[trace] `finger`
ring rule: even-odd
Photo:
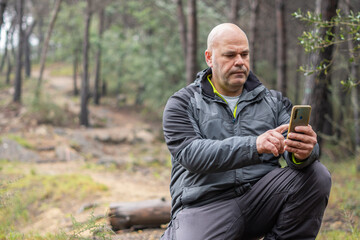
[[[311,144],[314,145],[317,143],[317,139],[316,136],[307,135],[302,133],[289,133],[288,138],[288,139],[298,141],[305,143]]]
[[[311,151],[301,150],[302,149],[292,148],[287,146],[285,147],[286,151],[293,153],[296,158],[296,159],[300,160],[304,160],[304,159],[308,158],[308,157],[311,153]]]
[[[307,125],[309,126],[299,126],[295,127],[295,131],[301,133],[311,136],[316,136],[316,134],[312,128],[311,125]]]
[[[270,152],[276,157],[280,156],[279,155],[279,152],[276,146],[272,144],[272,146],[270,146]]]
[[[306,153],[306,151],[304,150],[300,150],[302,149],[295,148],[288,146],[285,147],[286,151],[299,155],[302,155]]]
[[[268,141],[278,150],[279,150],[283,147],[281,146],[284,146],[284,142],[279,139],[278,138],[273,136],[269,136]]]
[[[276,156],[280,155],[279,154],[278,150],[274,143],[272,142],[271,137],[272,136],[268,136],[262,141],[260,142],[263,142],[259,144],[259,148],[257,149],[263,149],[259,152],[264,153],[271,153],[275,155]],[[272,140],[275,141],[277,140]]]
[[[303,147],[303,143],[300,141],[293,140],[287,139],[285,142],[285,147],[289,147],[298,149],[302,149]]]
[[[311,152],[314,146],[314,144],[310,143],[306,143],[299,141],[295,141],[288,139],[285,142],[285,150],[288,151],[294,152],[294,150],[296,150],[295,152],[302,151]]]
[[[282,134],[284,132],[286,131],[284,130],[287,130],[289,126],[289,124],[283,124],[285,125],[281,125],[273,130],[275,130],[275,131]]]
[[[279,134],[281,138],[269,137],[268,140],[273,146],[275,149],[272,149],[271,152],[276,156],[285,152],[285,141],[284,137],[281,134],[277,133]],[[276,149],[276,151],[274,150]]]

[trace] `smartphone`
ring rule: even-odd
[[[309,105],[294,105],[292,109],[289,127],[288,129],[288,133],[291,132],[295,132],[295,130],[294,130],[296,126],[307,126],[309,123],[311,112],[311,106]]]

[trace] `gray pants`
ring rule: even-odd
[[[241,196],[233,199],[214,202],[203,206],[182,209],[170,223],[161,240],[224,240],[247,239],[258,239],[262,237],[267,240],[276,239],[300,240],[315,239],[319,230],[324,212],[327,204],[331,186],[331,178],[329,172],[320,162],[316,161],[311,165],[301,170],[296,170],[289,168],[281,168],[273,170],[256,183],[251,189]]]

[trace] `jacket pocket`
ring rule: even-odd
[[[230,191],[232,195],[233,193],[234,195],[234,182],[230,182],[232,183],[224,183],[217,185],[194,186],[192,187],[184,187],[183,190],[182,194],[181,199],[182,204],[186,207],[192,205],[202,205],[202,203],[204,203],[214,201],[220,199],[226,198],[226,197]]]

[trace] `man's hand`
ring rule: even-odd
[[[256,140],[256,144],[257,150],[259,154],[267,153],[271,153],[277,157],[285,151],[285,140],[283,135],[281,134],[286,130],[287,130],[289,125],[285,124],[280,126],[275,129],[269,130],[266,132],[260,135]]]
[[[295,128],[295,132],[288,133],[288,139],[285,140],[285,151],[292,152],[294,155],[296,159],[301,160],[299,161],[304,160],[309,157],[313,149],[317,142],[317,134],[315,133],[310,125],[306,126],[299,126]]]

